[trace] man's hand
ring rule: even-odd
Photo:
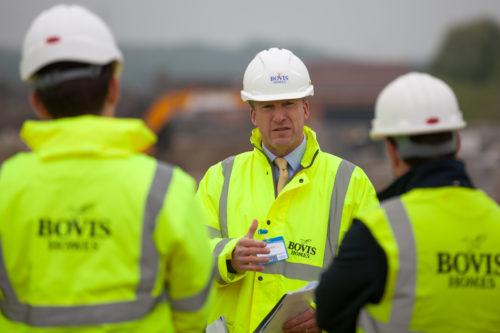
[[[287,321],[282,328],[284,333],[304,333],[302,332],[311,333],[320,333],[321,331],[316,322],[315,311],[313,308],[309,308],[309,309],[293,318]]]
[[[263,271],[265,267],[257,264],[261,263],[267,263],[270,258],[262,257],[257,257],[256,254],[269,254],[270,250],[266,248],[266,243],[262,241],[253,239],[256,230],[258,226],[258,220],[253,220],[248,232],[245,236],[238,241],[232,255],[231,265],[234,270],[240,273],[247,271]]]

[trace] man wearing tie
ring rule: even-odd
[[[374,189],[364,172],[358,167],[349,162],[320,150],[314,131],[304,125],[310,114],[307,97],[313,95],[313,87],[305,64],[289,50],[273,48],[258,53],[248,66],[244,75],[241,98],[249,103],[251,120],[255,127],[250,140],[255,149],[228,158],[216,164],[209,169],[200,183],[197,196],[205,209],[214,254],[218,267],[216,300],[209,317],[209,323],[222,315],[226,318],[229,332],[253,332],[262,320],[284,294],[302,287],[311,281],[318,280],[322,268],[332,260],[340,240],[350,225],[353,216],[362,208],[378,204]],[[315,311],[313,307],[289,320],[283,327],[284,332],[319,332],[315,319]],[[265,243],[260,234],[265,234],[267,239]],[[259,234],[253,238],[258,228]]]

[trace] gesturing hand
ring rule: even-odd
[[[256,254],[269,254],[270,250],[266,248],[266,243],[262,241],[253,239],[256,230],[258,226],[258,221],[254,219],[246,235],[238,241],[232,255],[231,265],[234,270],[240,273],[247,271],[263,271],[265,267],[257,264],[262,263],[267,263],[270,258],[262,257],[257,257]]]

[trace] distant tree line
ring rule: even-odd
[[[457,94],[460,104],[468,120],[491,120],[500,121],[500,27],[497,22],[487,19],[458,26],[449,31],[440,50],[429,66],[429,71],[448,82],[454,89]]]

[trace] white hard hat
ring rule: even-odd
[[[57,5],[39,14],[32,23],[25,37],[22,52],[20,67],[21,78],[25,81],[30,81],[38,70],[49,64],[66,61],[77,62],[99,65],[104,65],[116,60],[120,65],[123,58],[111,32],[105,23],[97,16],[85,8],[77,5]]]
[[[290,99],[295,99],[313,95],[314,91],[307,68],[301,60],[290,51],[285,49],[273,48],[259,52],[255,57],[248,65],[244,74],[243,83],[243,90],[241,90],[241,97],[243,101],[268,101]]]
[[[378,139],[391,136],[407,136],[457,130],[466,127],[455,95],[450,87],[443,81],[428,74],[411,72],[396,79],[384,88],[377,98],[375,109],[375,118],[372,122],[370,136],[374,139]]]

